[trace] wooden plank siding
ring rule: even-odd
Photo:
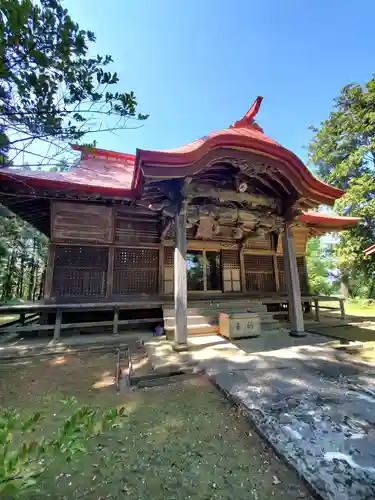
[[[170,239],[162,244],[160,240],[160,226],[157,218],[150,212],[132,207],[111,207],[100,205],[54,201],[51,205],[51,233],[45,297],[55,299],[71,297],[75,299],[98,298],[109,299],[114,296],[122,296],[145,293],[156,295],[172,295],[174,286],[174,241]],[[204,241],[193,239],[194,231],[188,231],[188,250],[215,250],[221,252],[223,292],[245,292],[260,293],[285,292],[283,255],[280,238],[276,245],[275,235],[265,235],[258,238],[248,239],[242,251],[237,241],[229,239]],[[307,294],[308,290],[306,267],[304,258],[308,234],[306,228],[298,227],[293,229],[302,292]]]

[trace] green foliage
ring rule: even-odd
[[[335,274],[335,260],[333,256],[333,248],[329,244],[324,245],[321,238],[313,238],[309,240],[307,250],[307,263],[309,282],[309,287],[312,293],[329,296],[337,292],[337,280]]]
[[[372,297],[375,291],[372,285],[375,268],[375,259],[364,257],[363,252],[375,239],[375,95],[375,77],[362,86],[352,84],[343,88],[339,96],[334,103],[334,109],[327,120],[321,123],[320,128],[314,129],[315,135],[309,146],[310,160],[315,166],[317,174],[325,181],[346,191],[345,195],[336,203],[336,209],[340,214],[361,217],[363,221],[350,230],[341,233],[337,250],[338,266],[341,271],[343,281],[349,289],[349,293],[353,294],[355,289],[351,289],[351,282],[358,282],[359,276],[362,283],[362,289]]]
[[[18,154],[25,151],[40,163],[45,158],[31,146],[34,141],[43,141],[47,149],[46,158],[50,161],[65,151],[68,143],[80,141],[88,134],[126,128],[127,119],[145,120],[148,116],[136,112],[137,106],[135,93],[118,91],[119,75],[109,69],[113,63],[111,55],[89,57],[89,48],[96,40],[94,32],[82,29],[72,18],[59,0],[0,0],[0,33],[1,37],[0,52],[0,152],[3,162],[19,162]]]
[[[78,404],[74,397],[69,400],[60,402],[65,406],[72,407],[74,411],[58,429],[55,435],[50,438],[44,436],[43,427],[44,417],[41,412],[37,412],[25,418],[14,410],[0,410],[0,498],[17,498],[20,494],[25,492],[29,494],[38,487],[38,478],[51,464],[55,459],[63,455],[68,462],[86,451],[84,444],[87,439],[98,435],[113,427],[121,426],[120,417],[124,416],[124,408],[117,409],[113,408],[103,413],[100,409],[87,406],[75,408]]]
[[[36,300],[40,294],[43,282],[43,275],[45,268],[47,256],[47,238],[18,217],[10,212],[7,208],[0,206],[0,301],[7,301],[17,298],[17,299]]]

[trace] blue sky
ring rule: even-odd
[[[134,90],[138,99],[140,112],[149,113],[150,117],[141,129],[124,131],[115,136],[111,134],[96,136],[99,147],[133,154],[137,147],[147,149],[163,149],[181,146],[212,131],[224,128],[243,116],[258,94],[265,97],[257,119],[267,134],[306,160],[305,148],[310,138],[309,125],[316,125],[330,114],[333,99],[344,85],[351,82],[365,83],[375,71],[374,59],[375,35],[372,22],[375,17],[375,0],[354,1],[350,0],[316,0],[312,2],[297,0],[226,0],[67,0],[65,4],[73,18],[85,29],[90,29],[97,34],[96,52],[112,54],[115,62],[114,66],[120,77],[122,90]]]

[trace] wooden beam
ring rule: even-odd
[[[213,189],[211,185],[200,184],[198,188],[196,184],[190,184],[185,187],[186,195],[190,198],[199,197],[203,196],[207,198],[216,199],[223,202],[230,201],[242,202],[276,208],[277,202],[272,198],[265,196],[256,195],[244,192],[244,193],[219,188]]]

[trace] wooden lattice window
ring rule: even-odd
[[[308,280],[307,269],[304,256],[299,256],[301,257],[297,257],[297,265],[299,277],[300,285],[300,289],[302,294],[307,294],[309,291],[308,284]],[[278,259],[279,281],[280,285],[280,291],[287,292],[285,273],[285,263],[284,256],[279,256]]]
[[[157,219],[143,217],[135,218],[117,211],[115,221],[115,240],[127,245],[132,245],[152,243],[157,243],[160,237]]]
[[[123,295],[131,293],[157,293],[158,289],[159,249],[145,249],[115,248],[114,269],[113,294]]]
[[[223,250],[221,254],[223,273],[223,287],[224,291],[241,291],[240,265],[239,250]]]
[[[244,259],[245,268],[246,286],[246,291],[271,292],[276,291],[276,284],[274,270],[273,259],[273,255],[251,255],[245,254]]]
[[[52,293],[55,297],[104,297],[106,290],[108,259],[108,248],[101,248],[86,246],[56,246]]]
[[[307,268],[304,255],[299,257],[297,257],[297,264],[299,277],[301,293],[303,294],[307,294],[309,293],[308,280]]]

